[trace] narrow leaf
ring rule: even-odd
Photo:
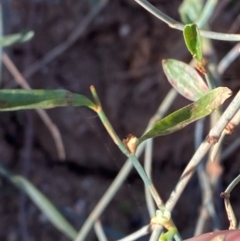
[[[37,108],[46,109],[63,106],[85,106],[94,109],[95,106],[93,102],[83,95],[71,93],[70,91],[64,90],[38,90],[8,89],[0,90],[0,111],[11,111],[25,109],[35,109]]]
[[[209,91],[208,87],[202,78],[194,68],[193,68],[189,65],[181,61],[176,60],[172,59],[166,59],[168,60],[163,60],[162,63],[163,69],[168,80],[173,87],[183,96],[188,99],[192,101],[196,101],[204,95]]]
[[[4,47],[19,43],[22,43],[28,41],[34,36],[34,32],[32,31],[24,31],[24,32],[16,34],[7,35],[0,38],[0,46],[2,46]]]
[[[204,5],[204,1],[202,0],[183,0],[178,10],[182,21],[185,25],[186,24],[192,23],[197,21],[202,11]]]
[[[197,60],[200,64],[202,60],[202,48],[201,37],[198,28],[196,24],[187,24],[189,25],[185,25],[183,32],[185,43],[189,51],[196,60]]]
[[[154,138],[152,137],[167,135],[183,128],[187,125],[212,113],[216,109],[221,106],[226,99],[232,94],[231,90],[226,87],[220,87],[211,91],[197,101],[180,109],[176,111],[164,118],[156,122],[152,128],[138,140],[138,145],[145,140],[149,138]]]
[[[18,188],[25,192],[29,197],[42,212],[47,216],[49,220],[54,226],[68,237],[72,239],[76,238],[77,232],[72,226],[56,208],[51,201],[32,184],[28,180],[23,177],[18,175],[14,175],[9,172],[4,168],[0,166],[0,174],[4,176]]]

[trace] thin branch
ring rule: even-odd
[[[95,221],[94,226],[95,232],[97,236],[99,241],[108,241],[108,240],[105,234],[101,223],[100,220],[96,220],[98,221]]]
[[[153,228],[153,231],[149,240],[150,241],[158,241],[159,239],[160,234],[161,236],[162,229],[158,226],[157,226]]]
[[[146,172],[146,173],[149,177],[151,180],[152,166],[152,155],[153,143],[153,139],[150,139],[146,141],[145,153],[144,160],[144,168]],[[151,218],[155,215],[156,211],[156,207],[154,203],[153,199],[147,187],[145,186],[144,185],[145,197],[147,206],[150,218]]]
[[[27,78],[31,76],[44,66],[49,63],[62,54],[68,49],[82,36],[83,36],[86,30],[92,22],[96,16],[100,13],[107,4],[109,0],[101,0],[98,5],[97,5],[91,9],[91,10],[87,15],[77,26],[71,33],[65,42],[62,43],[55,47],[50,51],[46,54],[45,54],[43,58],[30,66],[23,72],[23,76]]]
[[[145,0],[134,0],[152,14],[159,19],[169,25],[169,27],[183,31],[184,27],[184,25],[177,21],[173,19],[155,7],[147,1]],[[240,41],[240,34],[231,34],[219,33],[210,31],[200,30],[200,32],[201,36],[212,39],[230,41]]]
[[[161,104],[160,107],[154,116],[150,119],[149,124],[146,130],[147,131],[153,126],[155,122],[163,117],[178,93],[177,92],[174,88],[172,88],[167,95]],[[145,151],[144,164],[144,168],[147,174],[150,178],[151,179],[152,156],[152,154],[153,140],[152,138],[146,141]],[[148,209],[150,217],[152,217],[155,215],[156,209],[153,199],[149,191],[146,186],[144,187],[145,191],[145,196]]]
[[[162,198],[160,196],[153,184],[151,180],[147,175],[137,158],[134,154],[130,152],[120,139],[116,133],[108,119],[105,114],[100,103],[100,101],[96,92],[95,88],[91,85],[91,91],[94,99],[97,106],[96,111],[102,123],[106,129],[116,145],[117,145],[124,155],[125,154],[131,160],[135,168],[142,179],[144,183],[148,188],[151,193],[151,194],[154,199],[157,206],[158,207],[162,206],[163,204]]]
[[[151,232],[151,225],[149,225],[142,227],[142,228],[135,232],[121,239],[117,240],[118,241],[130,241],[137,240],[143,236],[149,234],[147,233]]]
[[[202,195],[202,205],[200,213],[195,230],[194,235],[195,236],[203,233],[204,224],[205,224],[207,219],[210,215],[213,221],[214,225],[214,229],[215,229],[219,228],[219,224],[215,209],[213,202],[211,186],[204,167],[204,164],[201,162],[197,169],[197,172]],[[200,119],[196,124],[194,136],[195,142],[195,149],[197,149],[199,145],[200,145],[202,141],[203,127],[204,127],[203,123],[204,119]]]
[[[239,185],[240,179],[240,175],[238,175],[230,184],[227,188],[223,194],[222,192],[221,196],[224,198],[224,202],[225,206],[229,221],[230,221],[230,225],[229,229],[232,230],[236,230],[237,228],[237,224],[236,217],[232,208],[230,201],[230,194],[231,192],[238,183]]]
[[[64,160],[66,157],[65,151],[61,135],[59,130],[56,125],[55,125],[47,114],[45,110],[40,109],[36,109],[36,111],[39,115],[42,120],[49,130],[52,135],[55,142],[56,147],[58,152],[58,155],[60,160]],[[16,81],[22,88],[27,89],[31,89],[28,83],[27,82],[18,70],[14,64],[11,60],[6,53],[3,53],[3,57],[2,60],[4,64],[9,71],[12,75]]]
[[[78,240],[85,240],[87,235],[89,232],[93,224],[99,217],[105,209],[112,199],[116,193],[122,185],[124,181],[132,169],[133,166],[130,159],[127,159],[125,163],[120,171],[110,186],[97,204],[90,214],[78,233]],[[145,131],[146,131],[151,128],[154,123],[159,119],[160,119],[164,116],[171,105],[175,99],[177,95],[177,93],[175,89],[171,89],[159,107],[157,111],[153,117],[151,119]],[[136,156],[139,157],[142,153],[145,147],[146,142],[142,143],[138,147],[136,152]],[[148,231],[149,229],[149,224],[146,228]]]

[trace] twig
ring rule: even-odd
[[[117,145],[122,152],[124,154],[131,160],[135,168],[142,179],[144,183],[148,188],[151,193],[151,194],[154,199],[157,206],[158,207],[162,206],[164,204],[163,203],[162,199],[157,191],[154,186],[152,182],[142,167],[140,163],[134,154],[130,152],[120,139],[116,133],[113,128],[102,109],[102,107],[99,99],[95,89],[92,85],[91,87],[91,91],[94,99],[97,106],[95,110],[106,129],[116,145]]]
[[[224,198],[224,202],[227,214],[228,214],[228,218],[230,222],[230,226],[229,229],[232,230],[236,230],[237,228],[237,223],[235,215],[230,202],[230,194],[233,189],[240,181],[240,175],[238,175],[230,184],[227,188],[224,193],[223,193],[220,195]]]
[[[144,162],[144,168],[146,172],[146,173],[149,177],[151,180],[152,164],[152,153],[153,143],[153,139],[150,139],[146,141],[145,151]],[[156,207],[154,203],[153,199],[147,187],[145,186],[144,185],[145,197],[147,206],[150,218],[154,216],[156,212]]]
[[[180,179],[175,188],[172,192],[166,204],[166,208],[171,211],[174,207],[183,191],[188,182],[192,176],[196,168],[211,146],[217,141],[225,127],[236,113],[240,107],[240,91],[239,91],[231,103],[215,125],[210,131],[208,136],[200,146],[193,156],[180,178]]]
[[[102,197],[89,215],[87,219],[84,223],[79,232],[78,233],[76,240],[82,241],[86,240],[87,235],[91,229],[94,223],[99,217],[113,198],[116,193],[122,185],[124,181],[132,169],[132,164],[129,158],[127,160],[121,169],[117,176],[111,184],[110,186]],[[136,153],[136,156],[140,156],[144,149],[144,143],[142,143],[139,147]]]
[[[115,179],[92,211],[83,225],[78,234],[78,240],[81,241],[85,240],[87,235],[89,232],[93,224],[99,217],[105,209],[116,193],[119,189],[130,172],[132,168],[132,164],[130,160],[131,159],[127,159],[125,163]],[[160,106],[156,113],[151,119],[146,129],[147,130],[152,127],[153,123],[164,116],[174,100],[176,98],[177,94],[176,90],[172,89],[171,90],[167,95]],[[139,145],[136,152],[136,156],[139,157],[143,151],[145,147],[145,142]],[[149,230],[149,226],[148,226],[144,228],[148,230]]]
[[[90,87],[91,92],[96,104],[95,110],[99,117],[102,123],[115,143],[122,152],[124,154],[130,159],[136,170],[144,183],[147,187],[151,194],[158,208],[156,217],[154,217],[155,222],[160,225],[163,225],[168,231],[164,236],[172,235],[176,236],[179,240],[182,240],[176,226],[175,225],[171,217],[171,213],[167,210],[162,199],[156,189],[152,181],[148,176],[144,170],[136,156],[134,155],[135,151],[129,150],[127,146],[124,145],[124,142],[122,142],[114,130],[111,124],[105,114],[102,108],[101,104],[94,86]],[[75,241],[79,241],[76,237]]]
[[[154,116],[150,119],[149,124],[146,130],[147,131],[153,126],[156,121],[162,118],[165,114],[167,110],[177,95],[177,91],[173,88],[172,88],[167,95],[161,104],[160,107]],[[144,164],[144,168],[147,174],[150,178],[151,179],[152,156],[152,154],[153,138],[150,139],[146,141],[145,151]],[[154,217],[156,210],[153,199],[149,191],[146,186],[144,187],[145,191],[145,196],[148,209],[150,217]]]
[[[65,151],[60,132],[56,125],[55,125],[47,114],[45,110],[40,109],[36,109],[36,111],[39,115],[40,117],[51,133],[54,139],[58,154],[60,160],[64,160],[66,157]],[[14,64],[11,60],[6,53],[3,53],[3,57],[2,60],[4,64],[13,76],[18,84],[23,88],[27,89],[31,89],[28,83],[27,82],[18,70]]]
[[[92,8],[90,12],[71,33],[65,42],[62,43],[55,47],[50,51],[40,60],[30,66],[23,72],[23,76],[27,78],[31,76],[44,66],[60,55],[72,46],[76,41],[79,37],[83,36],[83,35],[90,24],[93,20],[102,10],[106,5],[108,1],[109,0],[100,0],[99,4]]]
[[[148,11],[158,18],[162,21],[169,25],[169,27],[183,31],[184,27],[184,25],[177,21],[171,18],[155,7],[147,1],[145,0],[135,0],[135,1]],[[231,34],[219,33],[210,31],[200,30],[201,37],[202,36],[208,38],[219,40],[234,41],[239,41],[240,39],[240,35],[238,34]]]
[[[106,241],[108,240],[104,232],[101,222],[98,220],[96,222],[95,220],[94,226],[95,232],[99,241]]]
[[[202,192],[201,192],[203,197],[202,200],[202,205],[200,213],[195,230],[194,235],[195,236],[200,234],[203,233],[204,223],[205,225],[206,220],[209,216],[210,215],[213,221],[214,225],[214,229],[219,228],[219,224],[218,220],[214,206],[212,196],[212,192],[210,183],[205,171],[203,163],[200,163],[200,164],[197,169],[197,171],[199,182]],[[196,124],[195,131],[194,137],[195,135],[195,149],[197,149],[199,145],[200,145],[202,141],[203,127],[204,127],[203,123],[204,119],[200,119]]]
[[[153,228],[153,231],[149,240],[150,241],[158,241],[159,239],[160,234],[161,236],[162,229],[158,226],[157,226]]]

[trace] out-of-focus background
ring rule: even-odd
[[[138,136],[143,132],[148,122],[171,87],[162,71],[161,62],[164,58],[173,58],[187,62],[192,59],[183,42],[182,32],[172,29],[149,13],[132,0],[103,1],[99,11],[99,1],[91,0],[1,0],[5,34],[15,33],[29,28],[35,32],[34,38],[29,42],[4,49],[33,89],[65,89],[91,97],[89,86],[95,85],[104,109],[117,133],[124,139],[131,132]],[[16,174],[24,175],[52,200],[78,230],[119,171],[126,159],[110,138],[94,112],[84,108],[67,108],[49,109],[47,112],[60,131],[66,152],[66,161],[59,160],[52,136],[35,111],[24,111],[0,113],[0,163]],[[29,200],[8,182],[4,179],[0,179],[0,240],[13,241],[23,240],[50,241],[55,240],[64,241],[69,240],[56,230]],[[194,152],[193,134],[195,125],[193,124],[176,133],[155,139],[153,158],[153,181],[165,201],[174,187],[184,168]],[[111,240],[122,237],[149,223],[142,182],[136,171],[132,171],[129,177],[101,217],[102,222]],[[173,212],[173,217],[183,236],[191,236],[197,219],[201,197],[197,179],[194,176]],[[219,32],[239,32],[239,22],[240,2],[221,0],[209,24],[213,30]],[[239,152],[235,150],[223,163],[223,174],[219,192],[223,191],[239,172]],[[239,57],[227,70],[222,77],[222,83],[230,88],[236,93],[240,86]],[[178,10],[181,0],[154,0],[150,2],[173,18],[180,21]],[[55,46],[70,44],[61,54],[29,76],[28,71],[32,71],[32,65],[45,57]],[[213,41],[217,62],[236,44],[231,42]],[[19,87],[7,69],[3,66],[1,88],[14,88]],[[222,200],[217,194],[215,199],[218,204],[219,220],[223,228],[228,229],[228,223]],[[191,102],[179,96],[174,103],[169,112],[177,109]],[[225,139],[223,148],[228,147],[238,136],[238,127],[233,134]],[[239,201],[236,190],[231,199],[236,205]],[[79,28],[84,28],[75,41],[70,42],[74,34],[78,34]],[[93,231],[86,240],[96,240]],[[234,209],[239,216],[240,211],[235,204]]]

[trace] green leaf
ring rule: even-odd
[[[4,47],[19,43],[22,43],[28,41],[34,36],[34,32],[32,31],[24,31],[24,32],[16,34],[7,35],[0,38],[0,46],[2,46]]]
[[[43,213],[47,216],[49,220],[54,226],[68,237],[71,239],[73,239],[77,236],[77,232],[72,226],[56,208],[51,201],[32,184],[28,180],[23,177],[18,175],[14,175],[9,172],[4,168],[0,165],[0,174],[4,176],[18,188],[25,192],[28,196]]]
[[[65,90],[38,90],[8,89],[0,90],[0,111],[11,111],[25,109],[35,109],[37,108],[46,109],[63,106],[85,106],[94,109],[95,105],[93,102],[83,95],[73,93],[69,91]]]
[[[181,4],[178,10],[182,21],[184,24],[188,24],[191,23],[196,22],[200,15],[202,11],[204,5],[204,1],[202,0],[184,0]]]
[[[143,134],[143,136],[138,139],[138,145],[145,140],[149,138],[154,138],[152,137],[167,135],[183,128],[187,125],[212,113],[216,109],[221,106],[226,99],[232,94],[231,90],[226,87],[219,87],[209,92],[204,96],[197,101],[178,110],[172,113],[166,117],[156,122],[152,128],[147,133]]]
[[[183,32],[185,43],[189,51],[196,60],[197,60],[200,64],[202,60],[202,46],[201,37],[198,28],[196,24],[187,24],[189,25],[185,25]]]
[[[196,101],[204,95],[209,91],[208,87],[196,70],[189,65],[181,61],[176,60],[172,59],[166,59],[168,60],[163,60],[162,63],[163,69],[168,80],[173,87],[183,96],[188,99],[192,101]]]

